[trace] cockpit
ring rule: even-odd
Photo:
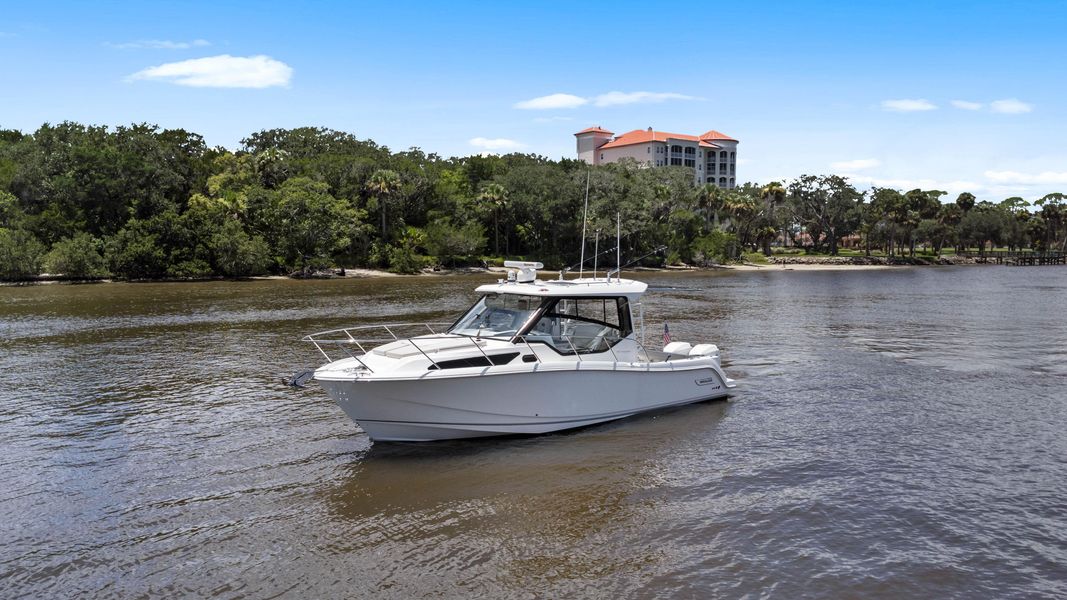
[[[543,343],[560,354],[581,354],[605,352],[633,332],[629,304],[625,296],[595,297],[543,297],[514,294],[489,293],[484,296],[447,331],[452,334],[479,337],[498,337],[520,338],[529,343]]]

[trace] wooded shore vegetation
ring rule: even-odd
[[[73,278],[160,279],[309,273],[336,266],[381,268],[409,274],[426,267],[472,265],[504,257],[528,257],[555,269],[576,262],[581,242],[583,203],[589,189],[589,243],[599,234],[601,250],[614,247],[616,213],[621,215],[622,256],[636,258],[664,245],[668,249],[654,261],[702,266],[736,260],[745,252],[771,253],[773,248],[804,246],[809,252],[835,254],[846,239],[865,253],[914,256],[918,249],[939,254],[946,248],[1001,246],[1061,251],[1067,247],[1067,196],[1055,192],[1030,205],[1019,196],[993,202],[964,192],[953,200],[940,190],[858,189],[839,175],[803,175],[790,182],[749,183],[732,190],[694,185],[691,170],[681,167],[648,167],[624,163],[592,167],[580,161],[519,154],[443,158],[414,148],[397,152],[347,133],[321,128],[273,129],[249,135],[237,151],[208,147],[197,133],[142,124],[112,128],[67,122],[44,125],[31,134],[0,129],[0,280],[26,280],[47,272]]]

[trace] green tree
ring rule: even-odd
[[[787,196],[787,190],[780,182],[774,181],[761,188],[760,195],[764,202],[764,209],[767,223],[765,224],[773,231],[777,231],[779,224],[778,213],[780,208],[784,203]],[[770,241],[774,234],[770,236],[764,236],[763,253],[768,256],[771,256]],[[782,236],[782,243],[785,244],[785,228],[781,226]]]
[[[387,218],[387,209],[390,202],[401,188],[401,180],[398,174],[394,171],[386,169],[379,169],[373,173],[367,182],[366,187],[367,191],[375,201],[381,218],[381,239],[384,244],[388,241]]]
[[[972,243],[979,247],[980,252],[984,252],[987,245],[994,247],[1004,239],[1007,223],[1011,216],[1006,211],[990,202],[983,201],[976,204],[961,220],[960,229],[961,236],[965,242]]]
[[[846,178],[835,175],[819,176],[803,175],[788,186],[789,200],[793,205],[795,213],[809,233],[816,252],[821,248],[821,239],[824,233],[829,244],[831,256],[837,254],[838,242],[841,238],[854,232],[860,224],[862,195],[849,184]]]
[[[1045,225],[1045,232],[1046,236],[1045,247],[1049,249],[1059,247],[1061,252],[1067,252],[1067,231],[1064,232],[1062,245],[1059,245],[1060,231],[1064,229],[1064,225],[1067,220],[1067,205],[1065,205],[1066,195],[1059,193],[1050,193],[1036,201],[1034,205],[1041,206],[1040,213]]]
[[[136,219],[131,219],[124,228],[106,240],[105,247],[105,254],[110,270],[114,275],[132,280],[141,279],[161,278],[166,274],[168,261],[166,254],[160,244],[158,234],[152,231],[149,223]]]
[[[359,228],[362,215],[345,201],[335,198],[329,194],[327,184],[302,177],[295,177],[284,182],[275,193],[273,222],[274,226],[274,243],[288,265],[297,268],[302,275],[308,276],[314,269],[329,265],[333,254],[347,247],[350,242],[350,232]]]
[[[218,232],[211,238],[210,247],[215,257],[215,263],[221,273],[230,277],[241,277],[260,274],[266,271],[267,267],[270,263],[270,254],[268,244],[259,236],[252,237],[247,234],[239,222],[235,220],[225,220]]]
[[[968,213],[974,206],[977,198],[972,194],[968,192],[964,192],[959,194],[955,202],[964,214]]]
[[[40,274],[41,261],[44,250],[43,245],[28,231],[21,229],[12,229],[0,228],[0,279],[11,280],[21,280],[33,278]]]
[[[428,225],[425,229],[425,243],[428,251],[440,260],[448,260],[451,266],[455,268],[455,259],[459,256],[471,256],[479,253],[484,247],[486,241],[484,229],[478,222],[469,222],[461,226],[454,226],[448,218],[441,218]]]
[[[719,226],[719,213],[723,207],[723,190],[711,183],[706,183],[699,187],[696,193],[696,205],[698,210],[704,217],[705,221],[704,232],[706,233]]]
[[[493,215],[494,240],[494,255],[500,256],[499,235],[500,231],[499,224],[499,219],[500,213],[507,203],[508,199],[508,192],[501,184],[495,183],[489,183],[483,187],[478,196],[479,201],[486,211]]]
[[[107,262],[102,254],[103,242],[87,233],[81,232],[55,243],[50,251],[44,258],[45,269],[51,274],[62,274],[68,277],[77,278],[93,278],[104,277],[108,275]]]

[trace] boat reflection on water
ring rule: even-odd
[[[343,543],[345,552],[372,553],[391,568],[359,573],[374,590],[401,585],[428,574],[449,579],[473,568],[482,573],[480,585],[488,592],[513,591],[538,580],[570,585],[599,577],[618,578],[620,587],[656,562],[670,562],[663,549],[621,539],[638,530],[616,527],[620,523],[638,524],[663,519],[667,506],[662,496],[670,491],[673,474],[666,470],[664,457],[699,456],[705,443],[732,408],[730,403],[718,402],[665,410],[620,421],[545,436],[499,438],[490,443],[459,440],[424,444],[377,444],[357,454],[323,493],[330,520],[338,527],[335,543]],[[610,544],[617,549],[609,553],[573,553],[575,543]]]

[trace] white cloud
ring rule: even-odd
[[[518,141],[505,138],[492,138],[476,137],[469,140],[469,144],[475,147],[490,151],[511,150],[518,150],[526,147],[526,145]]]
[[[973,111],[979,110],[983,107],[982,103],[960,100],[952,100],[951,102],[952,106],[959,109]]]
[[[643,103],[659,103],[671,100],[699,100],[700,98],[683,94],[670,92],[647,92],[643,91],[631,92],[613,91],[588,98],[570,94],[558,93],[519,102],[515,104],[513,108],[536,110],[565,109],[580,107],[591,103],[598,107],[604,107]]]
[[[849,180],[855,184],[864,184],[876,187],[890,188],[907,191],[912,189],[935,190],[941,190],[954,195],[965,191],[976,192],[982,190],[985,186],[975,182],[963,180],[941,181],[923,178],[917,179],[893,179],[864,176],[850,176]]]
[[[573,117],[559,116],[553,116],[551,117],[538,117],[533,119],[533,122],[540,123],[547,123],[567,121],[572,121],[575,119]]]
[[[990,103],[990,107],[993,112],[1005,114],[1015,114],[1028,113],[1033,110],[1033,106],[1017,99],[1012,98],[1008,99],[997,100]]]
[[[1046,171],[1035,174],[1030,174],[1013,171],[997,171],[989,170],[984,173],[986,177],[992,181],[1000,183],[1010,183],[1027,185],[1044,184],[1067,184],[1067,172],[1062,172]]]
[[[894,99],[890,100],[885,100],[880,103],[883,110],[895,112],[912,112],[933,110],[938,109],[936,105],[924,99]]]
[[[570,94],[556,93],[519,102],[514,105],[514,108],[520,109],[537,110],[575,108],[586,104],[590,101],[584,98]]]
[[[294,70],[286,64],[263,55],[247,57],[236,57],[228,55],[215,56],[162,64],[142,70],[129,76],[127,80],[159,80],[185,86],[198,87],[243,88],[264,88],[276,86],[288,86]]]
[[[204,47],[212,45],[207,40],[197,39],[186,42],[179,42],[168,40],[140,40],[131,42],[119,43],[105,43],[106,46],[117,49],[166,49],[170,50],[179,49],[187,49],[197,47]]]
[[[848,172],[880,166],[880,161],[876,159],[854,159],[856,160],[834,162],[830,164],[832,169],[844,171]]]
[[[684,94],[667,92],[646,92],[642,91],[634,92],[627,92],[614,91],[599,95],[592,99],[595,106],[602,107],[642,103],[659,103],[670,100],[697,100],[698,98]]]

